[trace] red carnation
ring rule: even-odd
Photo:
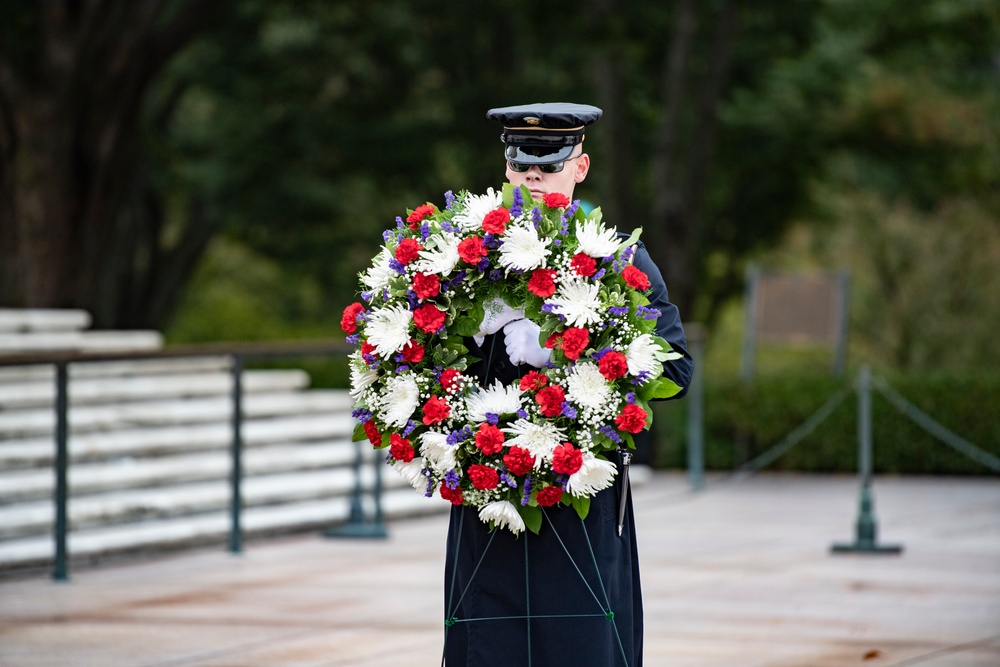
[[[543,388],[536,394],[536,400],[539,404],[541,413],[547,417],[556,417],[562,412],[562,404],[565,399],[565,395],[563,387],[556,385]]]
[[[540,268],[533,271],[528,283],[528,290],[537,296],[545,299],[555,293],[556,289],[555,280],[556,274],[556,270]]]
[[[461,505],[463,502],[463,497],[461,488],[451,489],[445,484],[443,482],[440,487],[440,496],[454,505]]]
[[[563,493],[562,489],[557,486],[550,485],[543,488],[536,493],[536,501],[539,506],[546,507],[554,505],[560,501]]]
[[[576,327],[569,327],[563,332],[562,341],[562,348],[565,355],[568,359],[577,360],[587,347],[590,341],[588,329]]]
[[[579,275],[585,277],[591,277],[596,271],[597,263],[595,259],[582,252],[575,254],[571,261],[571,268]]]
[[[404,238],[398,245],[395,252],[395,257],[401,264],[405,265],[416,259],[423,248],[417,240],[410,238]]]
[[[362,342],[361,348],[361,352],[363,357],[375,353],[376,347],[367,341],[367,340]]]
[[[446,392],[452,392],[458,389],[458,380],[461,376],[461,372],[456,369],[447,369],[441,373],[440,383]]]
[[[474,487],[479,490],[487,490],[495,488],[499,482],[499,476],[497,470],[489,466],[478,464],[474,464],[468,467],[467,474]]]
[[[396,433],[390,435],[390,453],[395,460],[405,462],[409,462],[413,460],[415,452],[409,440],[402,437]]]
[[[409,227],[414,230],[418,228],[421,221],[428,216],[433,215],[436,211],[435,206],[429,203],[425,203],[412,211],[407,218],[407,222]]]
[[[625,375],[628,370],[626,357],[622,353],[615,351],[609,351],[602,356],[599,362],[599,372],[610,382]]]
[[[548,384],[548,380],[547,376],[536,371],[530,371],[528,374],[521,378],[519,389],[522,391],[535,391],[542,388]]]
[[[424,414],[422,421],[425,425],[432,425],[440,422],[444,420],[450,415],[451,407],[444,399],[433,395],[424,405],[422,409]]]
[[[645,427],[647,417],[647,413],[643,408],[636,404],[628,404],[616,417],[615,422],[619,429],[634,434],[641,432]]]
[[[649,289],[650,283],[647,276],[644,272],[632,265],[628,265],[622,272],[622,277],[628,285],[638,290],[643,291]]]
[[[582,452],[576,448],[569,442],[565,442],[553,449],[552,463],[553,471],[559,474],[564,474],[571,475],[577,472],[581,468],[583,460]]]
[[[436,306],[430,303],[426,303],[413,311],[413,318],[417,328],[426,333],[434,333],[440,329],[444,324],[447,317],[447,313],[438,309]]]
[[[502,451],[505,439],[505,435],[501,429],[494,425],[488,423],[484,423],[479,426],[478,431],[475,436],[475,446],[487,455],[492,455]]]
[[[552,332],[546,340],[545,343],[545,347],[549,349],[557,349],[561,344],[563,332]]]
[[[374,420],[369,420],[363,424],[364,431],[370,442],[375,447],[381,446],[381,435],[378,430]]]
[[[513,445],[503,457],[503,461],[509,471],[515,475],[525,475],[535,466],[535,457],[527,450]]]
[[[485,232],[493,234],[504,234],[506,223],[510,221],[510,212],[507,208],[500,207],[486,214],[482,223],[482,227]]]
[[[364,312],[364,307],[361,303],[355,302],[346,307],[342,314],[341,325],[342,329],[349,334],[353,334],[357,329],[357,318],[360,313]]]
[[[426,274],[418,271],[414,276],[411,288],[418,298],[423,299],[427,299],[437,296],[440,292],[440,278],[435,274]]]
[[[548,208],[564,208],[569,205],[570,201],[568,197],[561,193],[549,193],[544,195],[543,196],[543,200]]]
[[[403,348],[401,352],[403,356],[403,360],[408,364],[412,364],[421,362],[425,353],[425,348],[414,339],[411,339]]]
[[[477,236],[472,236],[460,242],[458,246],[458,252],[461,259],[467,263],[472,264],[477,264],[483,256],[484,257],[488,254],[488,250],[483,243],[483,240]]]

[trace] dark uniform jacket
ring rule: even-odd
[[[445,664],[449,667],[520,667],[530,664],[549,667],[639,667],[642,663],[642,601],[631,498],[628,494],[624,529],[619,537],[617,527],[623,475],[618,475],[614,485],[594,496],[587,519],[581,521],[574,509],[560,505],[543,509],[544,519],[538,536],[526,531],[517,536],[502,527],[491,531],[472,507],[453,507],[450,520],[445,568]],[[650,306],[661,311],[655,331],[685,357],[665,363],[665,375],[687,390],[693,370],[677,308],[670,303],[663,278],[640,242],[633,263],[648,275],[651,285]],[[481,347],[469,340],[472,355],[483,359],[469,370],[486,385],[496,378],[509,383],[532,368],[515,366],[507,356],[502,331],[485,339]],[[608,456],[622,469],[617,453]]]

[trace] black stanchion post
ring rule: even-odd
[[[242,499],[241,487],[242,477],[242,412],[242,380],[244,360],[242,355],[237,354],[232,356],[232,431],[231,454],[231,490],[230,513],[231,522],[229,540],[229,551],[234,554],[242,553],[242,536],[241,521]]]
[[[899,554],[903,550],[901,545],[877,545],[877,523],[873,510],[874,502],[871,487],[872,463],[871,370],[865,364],[859,373],[857,390],[858,394],[858,414],[857,421],[859,473],[861,487],[860,491],[859,514],[856,523],[856,538],[854,543],[836,543],[831,548],[832,553],[858,553]]]
[[[381,462],[376,459],[373,463],[374,473],[374,483],[373,492],[375,507],[374,521],[366,521],[363,503],[362,471],[363,455],[362,442],[355,440],[356,453],[354,464],[354,487],[352,491],[350,510],[348,521],[344,524],[332,527],[323,532],[324,536],[334,538],[386,538],[388,534],[383,519],[381,501]]]
[[[67,543],[68,521],[68,467],[69,463],[68,440],[68,363],[64,361],[56,362],[56,455],[55,478],[55,512],[54,533],[55,549],[53,575],[54,581],[69,581]]]

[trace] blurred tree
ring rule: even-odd
[[[148,325],[174,299],[212,232],[195,201],[173,239],[164,239],[166,223],[162,203],[150,190],[153,175],[145,154],[143,137],[167,116],[177,95],[164,98],[159,108],[146,108],[148,91],[166,64],[226,9],[227,2],[205,3],[181,0],[150,0],[143,2],[111,2],[103,0],[54,0],[6,3],[0,29],[0,304],[28,307],[84,307],[93,313],[96,326]]]

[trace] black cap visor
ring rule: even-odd
[[[566,134],[529,135],[506,131],[501,138],[506,145],[505,156],[509,162],[524,164],[550,164],[564,161],[571,156],[576,145],[582,142],[583,138],[582,133]]]

